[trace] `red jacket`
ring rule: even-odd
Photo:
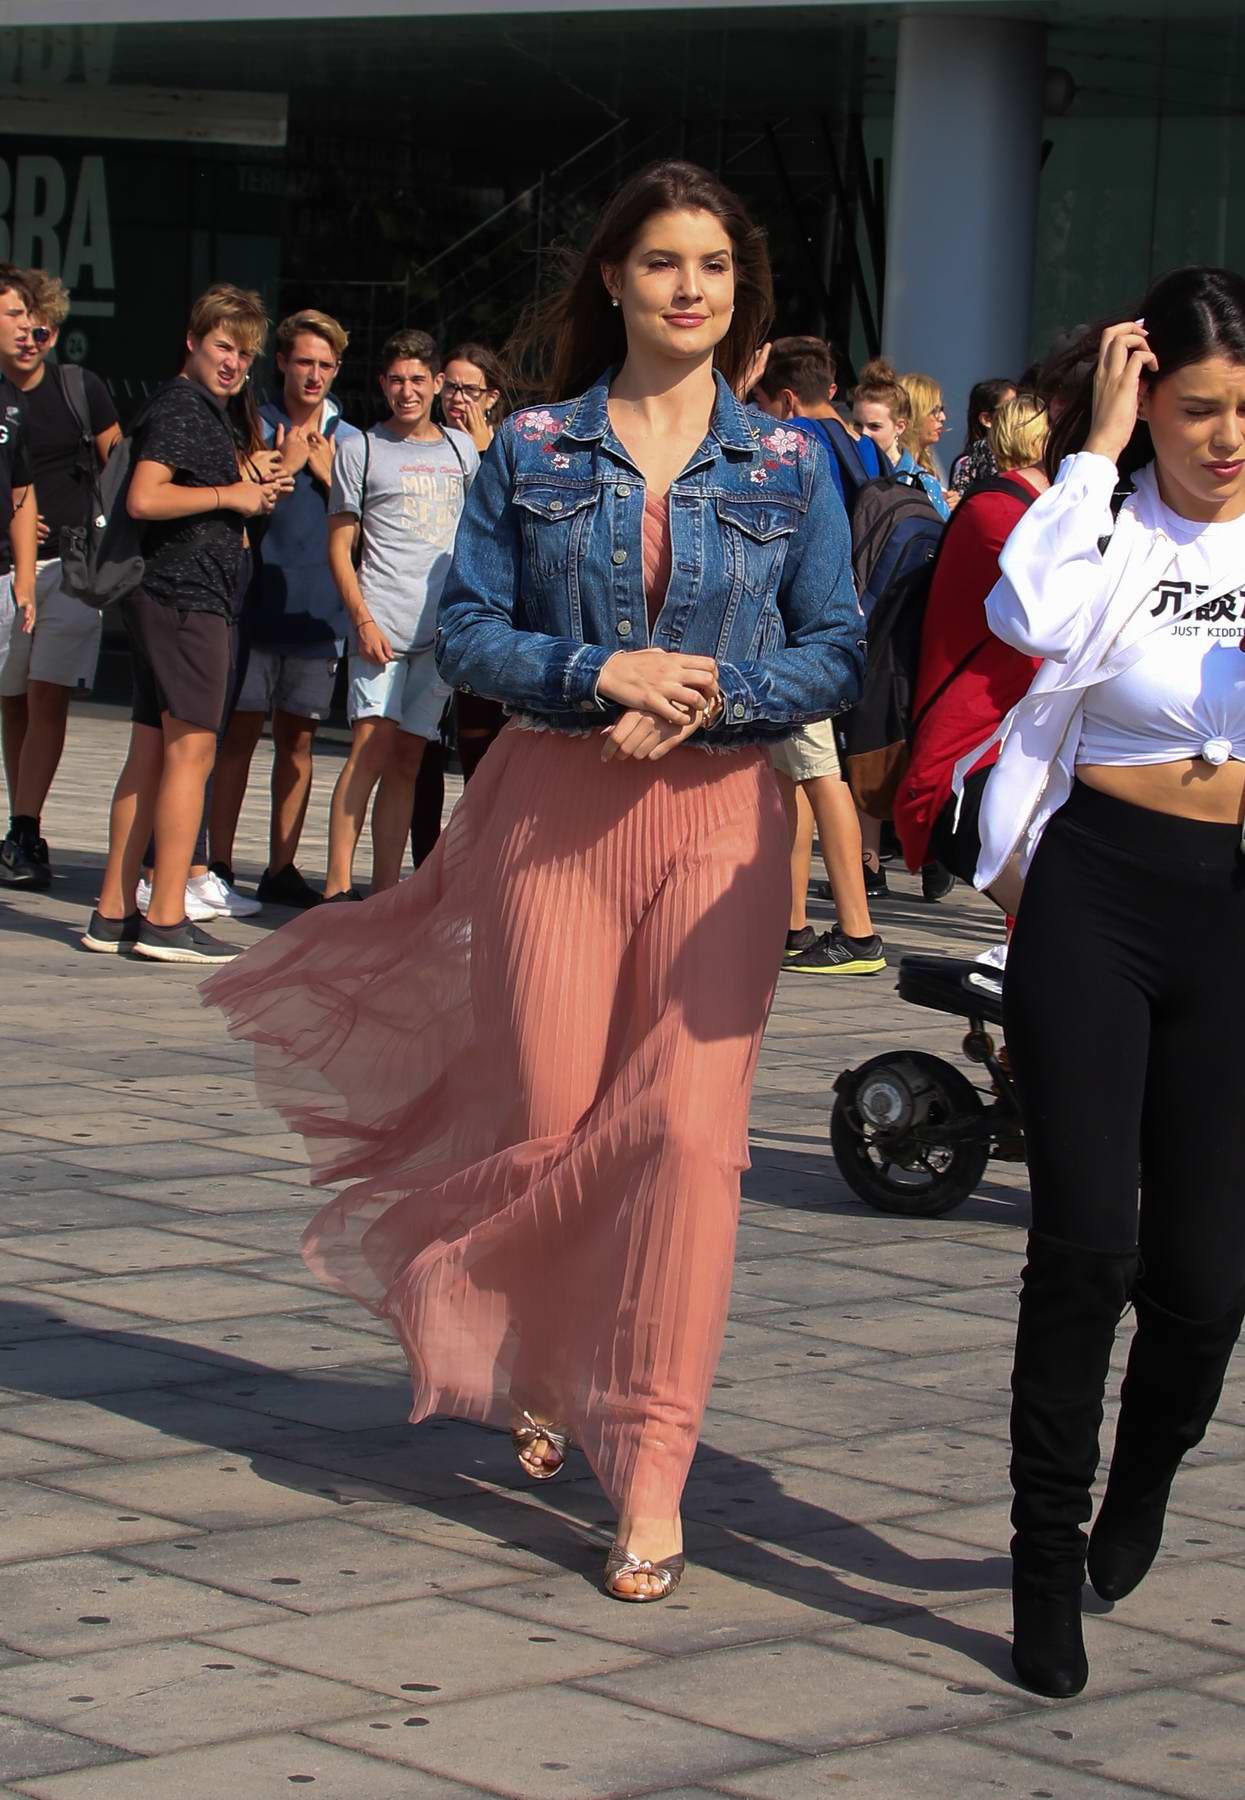
[[[918,870],[928,859],[928,842],[935,820],[950,797],[954,763],[985,739],[1027,690],[1039,664],[990,635],[983,604],[999,577],[998,557],[1005,540],[1025,509],[1019,493],[1014,501],[1006,493],[988,492],[967,496],[956,510],[936,565],[924,620],[914,717],[974,646],[985,644],[935,702],[918,727],[910,764],[894,802],[894,821],[909,869]],[[1014,474],[1007,477],[1023,492],[1037,494],[1030,484]],[[983,768],[998,757],[997,745],[980,763]]]

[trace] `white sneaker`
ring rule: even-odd
[[[210,871],[205,875],[192,878],[188,885],[188,895],[193,892],[196,898],[206,905],[211,906],[216,914],[233,918],[242,918],[257,915],[262,909],[262,903],[255,898],[244,896],[228,883],[217,873]]]
[[[185,892],[185,911],[187,920],[192,923],[204,923],[218,916],[218,909],[199,896],[193,882],[188,882]],[[151,885],[145,880],[140,878],[137,889],[136,903],[138,911],[146,917],[151,897]]]
[[[1000,971],[1006,968],[1008,944],[1003,942],[992,945],[988,949],[977,954],[974,960],[978,963]]]

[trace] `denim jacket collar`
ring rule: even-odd
[[[720,372],[714,371],[716,398],[710,422],[710,433],[724,449],[754,457],[759,454],[756,430],[750,422],[746,411]],[[617,371],[611,367],[580,398],[563,426],[561,435],[581,443],[601,442],[611,431],[608,410],[609,385]]]

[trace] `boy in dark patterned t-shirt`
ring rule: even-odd
[[[268,323],[260,296],[223,284],[208,290],[192,309],[184,370],[157,393],[137,423],[134,469],[128,495],[129,512],[144,523],[144,581],[122,604],[133,660],[134,693],[130,750],[113,799],[107,861],[98,904],[82,941],[91,950],[113,953],[130,948],[141,958],[164,962],[217,963],[232,960],[239,950],[211,937],[185,917],[185,894],[229,685],[231,608],[242,558],[245,519],[269,513],[291,480],[242,479],[239,452],[225,409],[263,345]],[[146,918],[135,905],[142,856],[154,823],[156,863]]]

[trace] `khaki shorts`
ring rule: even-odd
[[[797,784],[821,777],[842,778],[833,722],[828,719],[795,729],[790,737],[770,747],[771,760],[776,771]]]
[[[0,697],[12,698],[24,695],[31,679],[82,691],[89,690],[94,682],[102,634],[102,613],[66,592],[61,584],[61,561],[53,558],[37,566],[35,629],[30,636],[22,632],[19,612],[14,601],[11,575],[0,577]]]

